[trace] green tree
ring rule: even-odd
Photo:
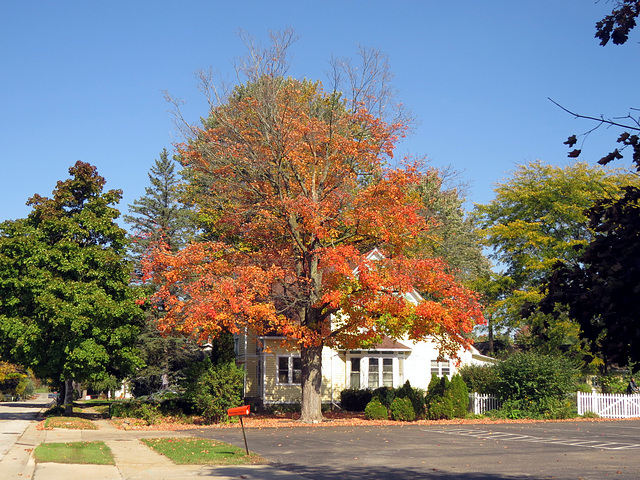
[[[595,239],[583,250],[576,264],[559,263],[547,282],[548,293],[541,304],[543,311],[551,314],[559,303],[568,305],[570,316],[579,322],[583,335],[590,343],[591,348],[602,355],[607,364],[631,365],[640,361],[640,331],[637,327],[637,296],[640,290],[640,189],[632,186],[625,188],[625,196],[616,200],[601,201],[589,211],[591,226],[595,232]]]
[[[51,199],[37,195],[28,200],[33,209],[27,218],[0,224],[0,353],[4,359],[31,368],[37,377],[65,382],[65,402],[70,409],[72,382],[94,381],[113,376],[123,379],[140,363],[134,346],[142,316],[129,286],[131,267],[125,259],[127,242],[125,231],[114,222],[120,213],[114,206],[122,197],[119,190],[102,191],[106,180],[97,174],[96,168],[86,163],[78,162],[68,170],[72,178],[58,182]]]
[[[632,365],[640,359],[640,334],[635,325],[637,321],[633,301],[637,294],[640,276],[637,260],[640,249],[640,240],[637,234],[640,229],[640,217],[638,213],[640,190],[636,184],[624,188],[622,198],[600,199],[588,212],[591,229],[596,232],[591,242],[579,255],[577,263],[560,262],[547,280],[548,293],[542,303],[544,312],[554,312],[558,303],[563,303],[569,306],[571,316],[579,322],[584,336],[590,343],[592,349],[601,353],[605,360],[605,366],[609,364]],[[622,159],[624,150],[630,150],[636,172],[640,172],[640,120],[629,115],[610,118],[581,115],[564,109],[575,117],[596,122],[596,127],[589,130],[583,137],[602,126],[618,128],[622,130],[617,142],[620,146],[600,159],[599,164],[606,165],[613,161]],[[596,36],[603,47],[611,42],[619,46],[626,43],[640,13],[640,3],[636,0],[622,0],[616,2],[613,12],[596,23]],[[565,143],[571,149],[578,141],[577,135],[571,135]],[[568,157],[579,157],[582,149],[573,149]]]
[[[177,156],[170,158],[167,150],[163,149],[148,173],[149,186],[145,187],[145,195],[135,200],[129,207],[130,214],[124,216],[125,222],[130,225],[133,232],[130,247],[139,284],[142,280],[142,259],[149,251],[150,246],[162,239],[173,252],[177,251],[195,236],[197,230],[192,210],[180,200],[181,190],[180,174],[176,172]],[[201,360],[202,353],[195,343],[184,337],[164,336],[158,331],[158,321],[164,313],[162,309],[146,304],[145,309],[146,322],[141,332],[138,343],[145,366],[138,371],[134,379],[134,394],[139,395],[149,394],[154,391],[175,386],[183,369],[195,360]],[[137,286],[143,295],[148,296],[155,290],[152,284],[141,284]]]
[[[481,239],[471,218],[466,215],[463,207],[464,199],[463,193],[464,185],[450,186],[451,181],[455,179],[456,173],[448,170],[443,171],[431,170],[423,179],[417,189],[424,206],[423,215],[429,220],[431,227],[428,235],[420,239],[416,246],[422,255],[441,258],[445,260],[451,271],[457,278],[467,284],[471,283],[484,276],[488,275],[490,271],[490,264],[482,250]]]
[[[557,167],[538,161],[520,166],[507,181],[497,184],[495,200],[485,205],[477,205],[474,214],[486,246],[492,249],[491,256],[505,271],[486,282],[485,290],[489,292],[488,298],[492,301],[488,314],[494,328],[517,330],[522,327],[522,309],[525,304],[536,305],[541,299],[540,286],[558,260],[574,266],[579,262],[580,253],[593,238],[594,234],[585,212],[597,199],[620,197],[622,187],[637,181],[633,176],[617,170],[605,170],[579,162],[565,167]],[[556,329],[557,333],[573,331],[569,327]]]
[[[148,250],[149,246],[162,239],[172,251],[177,251],[195,236],[196,229],[191,209],[180,200],[180,178],[175,169],[178,157],[174,156],[170,159],[167,149],[163,149],[158,160],[157,158],[148,175],[150,185],[145,188],[145,195],[135,200],[129,207],[130,214],[123,217],[125,222],[131,226],[134,235],[131,249],[138,266],[142,257]]]

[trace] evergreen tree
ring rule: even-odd
[[[134,201],[129,207],[130,214],[123,217],[126,223],[130,225],[133,231],[134,242],[131,248],[138,266],[141,258],[152,244],[160,240],[164,241],[173,252],[178,251],[190,239],[194,236],[196,230],[190,208],[180,201],[180,179],[175,170],[177,157],[170,158],[167,150],[163,149],[158,160],[157,158],[148,175],[151,186],[145,187],[145,195]]]
[[[148,173],[150,185],[145,188],[145,195],[134,201],[129,207],[130,215],[125,215],[124,220],[132,227],[133,235],[131,250],[136,266],[137,276],[141,276],[140,261],[151,246],[161,240],[167,244],[172,251],[178,251],[190,239],[195,235],[196,229],[189,207],[180,201],[180,177],[176,170],[177,156],[170,158],[167,150],[163,149]],[[138,371],[133,381],[134,394],[143,395],[175,385],[181,376],[181,372],[195,360],[200,360],[203,354],[197,347],[182,337],[163,337],[158,330],[158,320],[163,314],[162,309],[147,308],[146,321],[138,341],[146,367]],[[153,292],[153,287],[149,285],[140,285],[146,297]]]

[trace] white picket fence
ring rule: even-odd
[[[577,402],[578,414],[582,415],[589,411],[594,413],[603,418],[627,418],[640,417],[640,395],[605,394],[593,393],[587,393],[577,392]]]
[[[490,410],[499,409],[502,403],[495,397],[487,394],[471,393],[469,395],[469,404],[468,411],[477,414],[482,414]]]

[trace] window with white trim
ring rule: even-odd
[[[445,376],[451,377],[451,370],[450,361],[441,362],[436,360],[431,360],[431,374],[435,373],[439,378]]]
[[[361,358],[351,358],[350,382],[350,388],[355,389],[361,389],[360,373],[361,375]]]
[[[350,359],[350,375],[349,384],[350,388],[356,389],[365,388],[374,389],[381,386],[390,387],[394,387],[394,362],[393,358],[376,357],[356,357]]]
[[[301,358],[293,356],[277,356],[277,384],[301,384]]]

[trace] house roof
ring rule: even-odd
[[[372,346],[369,350],[411,350],[411,348],[404,345],[396,340],[386,336],[384,336],[381,342]]]

